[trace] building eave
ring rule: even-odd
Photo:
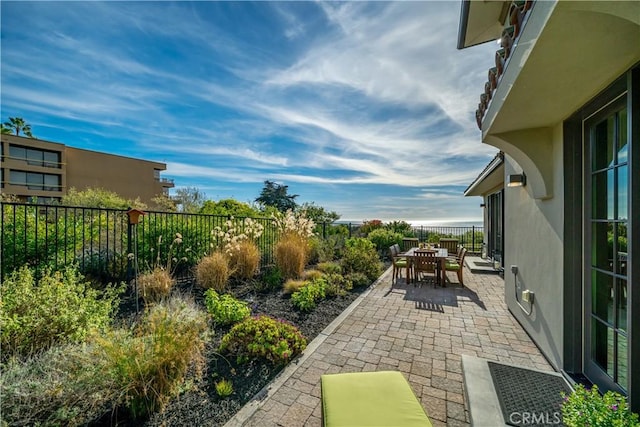
[[[477,177],[467,188],[464,192],[464,197],[473,196],[481,196],[485,194],[490,190],[504,183],[504,156],[502,152],[499,152]]]

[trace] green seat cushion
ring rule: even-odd
[[[396,267],[406,267],[407,263],[406,259],[398,259],[394,261],[396,262],[395,263]]]
[[[459,270],[460,268],[460,264],[456,263],[446,263],[445,266],[446,269],[449,270]]]
[[[340,427],[345,426],[354,427],[377,426],[411,427],[415,426],[426,427],[432,426],[431,422],[402,374],[396,371],[380,371],[321,375],[322,404],[324,427]]]

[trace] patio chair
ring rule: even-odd
[[[405,252],[409,250],[414,247],[418,247],[419,245],[419,239],[417,238],[403,238],[402,243],[402,251]]]
[[[457,248],[458,246],[459,240],[454,238],[440,238],[439,243],[440,248],[446,248],[449,254],[453,254],[457,252]]]
[[[402,270],[407,268],[407,263],[409,263],[409,269],[411,269],[411,265],[410,261],[407,257],[399,256],[400,252],[399,245],[395,244],[389,248],[392,265],[393,266],[392,273],[392,277],[394,282],[400,277],[402,276]]]
[[[366,427],[370,426],[385,427],[411,427],[415,426],[428,427],[432,426],[431,422],[402,373],[395,371],[381,371],[377,372],[362,372],[321,375],[322,412],[323,426],[328,427],[350,427],[357,426]]]
[[[413,262],[414,286],[420,282],[420,274],[433,274],[434,288],[438,278],[438,266],[440,262],[436,256],[436,252],[431,250],[416,250],[413,258]]]
[[[451,261],[447,258],[445,265],[445,271],[456,271],[458,278],[459,283],[464,286],[463,280],[464,260],[467,252],[467,248],[462,248],[461,254],[458,260]]]

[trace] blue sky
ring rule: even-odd
[[[480,198],[464,198],[462,192],[497,152],[482,143],[473,115],[497,46],[490,44],[460,51],[456,49],[460,2],[201,2],[1,2],[1,119],[18,116],[30,123],[36,137],[77,147],[164,162],[168,165],[162,176],[175,179],[176,187],[198,187],[211,199],[232,198],[249,203],[258,196],[266,179],[288,185],[291,194],[299,194],[298,203],[312,202],[337,212],[346,220],[481,221]]]

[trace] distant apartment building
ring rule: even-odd
[[[35,198],[39,201],[46,202],[61,199],[71,187],[81,190],[88,188],[102,188],[114,192],[127,199],[139,198],[146,203],[150,203],[152,198],[158,195],[167,193],[169,188],[175,187],[173,181],[160,176],[160,172],[166,170],[166,164],[71,147],[64,144],[11,135],[1,135],[1,189],[3,193],[14,195],[23,200]]]

